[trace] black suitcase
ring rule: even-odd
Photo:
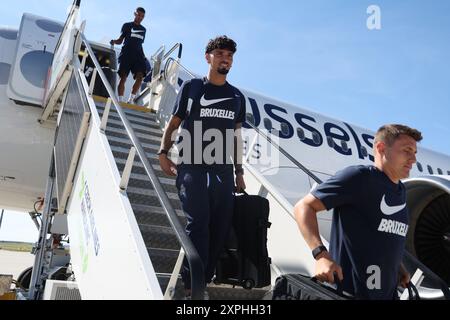
[[[352,299],[352,297],[343,293],[339,285],[337,288],[330,285],[321,283],[314,278],[313,278],[299,274],[286,274],[277,278],[272,294],[272,300],[345,300]]]
[[[216,275],[214,282],[218,284],[224,284],[239,285],[246,289],[261,288],[271,284],[270,260],[267,249],[267,229],[271,226],[268,221],[269,213],[269,201],[261,196],[243,194],[235,196],[235,202],[232,227],[229,238],[220,257],[216,267]]]

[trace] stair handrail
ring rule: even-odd
[[[164,56],[162,62],[162,63],[168,58],[169,58],[172,53],[177,49],[179,49],[178,52],[177,58],[180,59],[181,59],[182,55],[183,47],[182,43],[176,43]]]
[[[181,59],[183,47],[182,43],[176,43],[166,54],[165,53],[161,62],[162,64],[167,58],[171,57],[170,56],[176,49],[180,49],[178,51],[177,60],[173,59],[175,58],[169,58],[175,61],[179,61],[179,59]],[[151,84],[147,86],[146,86],[144,90],[143,90],[137,95],[136,99],[138,99],[145,95],[150,89]],[[153,62],[154,60],[155,62],[155,57],[157,57],[159,52],[163,51],[165,47],[166,46],[161,46],[151,58]],[[151,70],[146,76],[151,72],[154,70]],[[166,69],[163,70],[166,71]]]
[[[168,58],[164,67],[164,71],[163,74],[164,80],[168,81],[167,76],[167,70],[169,67],[171,62],[175,63],[184,70],[185,70],[188,75],[192,78],[194,78],[197,76],[193,73],[183,65],[177,60],[171,57],[169,58]]]
[[[204,274],[204,267],[198,252],[187,235],[179,219],[177,214],[172,205],[160,182],[147,158],[144,150],[116,97],[115,93],[95,56],[95,54],[84,34],[81,34],[81,38],[102,82],[124,126],[129,139],[131,140],[132,145],[136,148],[136,152],[140,159],[156,193],[159,201],[165,213],[168,217],[170,223],[186,255],[190,268],[191,278],[192,298],[200,300],[204,298],[205,283]]]

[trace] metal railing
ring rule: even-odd
[[[125,128],[126,132],[142,163],[146,173],[150,180],[156,193],[162,207],[169,220],[172,227],[184,251],[190,267],[192,287],[192,298],[202,300],[205,288],[204,269],[201,259],[196,249],[187,235],[172,205],[152,167],[147,158],[144,150],[118,101],[114,92],[108,80],[95,56],[95,54],[83,33],[81,37],[88,55],[90,55],[95,67],[95,71],[102,81],[115,108]]]
[[[168,58],[164,68],[163,76],[166,81],[168,80],[167,77],[168,71],[167,73],[169,66],[170,68],[170,63],[175,63],[184,70],[185,70],[188,75],[192,78],[195,78],[195,75],[189,70],[180,63],[180,62],[173,58]]]
[[[179,58],[177,59],[181,59],[183,47],[182,43],[176,43],[164,56],[163,61],[170,57],[171,54],[177,49],[179,49],[177,57]]]
[[[161,61],[160,62],[162,63],[167,60],[171,60],[178,61],[173,58],[168,59],[173,52],[177,49],[179,49],[178,52],[178,56],[177,54],[178,59],[181,59],[183,47],[182,43],[177,43],[166,53],[165,53]],[[158,77],[157,77],[153,74],[154,70],[151,70],[146,76],[152,72],[152,79],[145,89],[140,92],[136,98],[136,100],[137,100],[145,95],[150,89],[152,85],[153,79],[158,79]],[[155,57],[157,57],[159,53],[164,51],[165,46],[161,46],[157,51],[151,58],[155,65],[156,62]],[[165,75],[166,71],[167,71],[165,67],[163,74]]]

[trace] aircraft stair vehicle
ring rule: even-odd
[[[80,0],[75,0],[65,25],[58,28],[58,39],[51,48],[53,59],[44,84],[38,91],[25,90],[18,92],[14,84],[24,80],[11,72],[8,91],[15,101],[32,107],[31,118],[38,117],[37,130],[45,131],[40,154],[48,158],[47,167],[39,170],[44,177],[41,189],[36,188],[20,203],[34,204],[32,195],[39,194],[43,199],[43,211],[36,209],[30,213],[39,226],[39,239],[32,252],[36,255],[33,267],[24,271],[18,282],[23,288],[17,289],[17,297],[23,299],[182,299],[184,294],[179,273],[183,259],[187,259],[191,267],[192,299],[203,299],[205,287],[211,299],[262,299],[272,287],[247,289],[217,284],[204,285],[203,267],[198,254],[184,231],[185,222],[174,179],[165,175],[160,168],[157,155],[163,131],[168,121],[182,82],[196,75],[181,64],[182,44],[176,44],[168,50],[163,46],[149,59],[153,65],[152,78],[133,104],[119,104],[114,88],[116,84],[117,54],[114,48],[87,40],[83,33],[85,23],[77,24]],[[281,138],[289,128],[283,124],[278,130],[269,118],[257,119],[254,112],[248,112],[244,131],[244,164],[247,192],[265,197],[269,200],[271,227],[268,231],[268,249],[272,262],[272,285],[278,276],[288,273],[312,274],[315,263],[309,249],[299,232],[293,214],[293,204],[329,175],[290,151],[287,142]],[[415,229],[427,229],[434,226],[434,219],[423,221],[422,211],[438,212],[429,216],[448,224],[450,184],[449,177],[413,178],[404,183],[414,196],[407,200],[416,218]],[[427,251],[417,250],[436,240],[443,265],[449,264],[448,240],[424,239],[416,235],[416,242],[424,245],[410,249],[414,255],[426,258]],[[432,299],[442,299],[441,284],[434,286],[419,271],[415,279],[422,297]],[[327,245],[332,212],[320,215],[319,223],[323,241]],[[449,284],[448,267],[444,270],[432,269]],[[30,21],[43,21],[40,17],[25,16]],[[408,265],[414,274],[417,265],[410,261]],[[434,237],[442,231],[432,231],[424,234]],[[248,97],[257,95],[241,90]],[[255,99],[249,103],[254,111]],[[443,202],[447,209],[439,209]]]

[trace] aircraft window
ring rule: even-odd
[[[265,127],[269,132],[273,130],[271,129],[273,129],[271,120],[267,118],[265,118],[264,121],[264,125]]]
[[[297,134],[299,138],[301,141],[305,140],[306,137],[305,136],[304,130],[300,128],[297,128]]]
[[[423,167],[421,163],[419,162],[416,163],[416,164],[419,171],[419,172],[423,172]]]
[[[437,170],[439,175],[443,175],[443,171],[439,168]]]
[[[447,171],[447,174],[450,175],[450,171]]]
[[[341,142],[341,146],[343,151],[346,152],[349,150],[348,146],[346,142],[342,140]]]
[[[330,147],[333,148],[335,144],[334,145],[334,140],[331,138],[333,137],[327,136],[327,142]]]
[[[431,174],[434,174],[432,167],[429,165],[426,167],[428,168],[428,172]]]
[[[321,143],[321,139],[318,133],[317,132],[313,132],[312,136],[313,138],[314,143],[317,145],[319,145]]]
[[[288,136],[289,134],[289,126],[285,123],[281,123],[281,132],[282,132],[284,136]]]
[[[246,122],[251,124],[255,126],[255,119],[253,115],[254,114],[248,113],[246,113]]]
[[[361,146],[360,149],[361,152],[364,157],[367,157],[368,155],[367,149],[363,146]]]

